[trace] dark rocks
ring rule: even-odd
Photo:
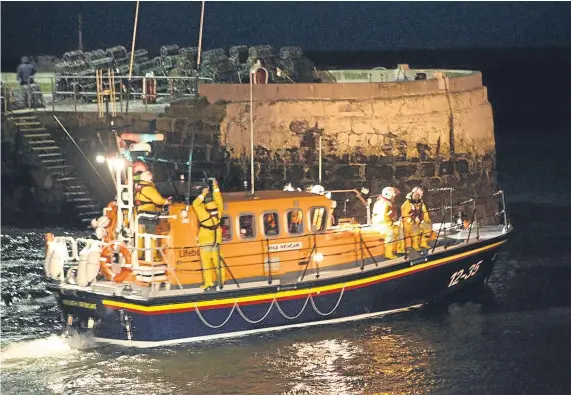
[[[393,180],[394,174],[393,168],[391,166],[383,165],[367,165],[365,175],[367,180],[375,179],[378,180],[382,180],[387,182],[391,182]]]
[[[467,160],[457,160],[456,163],[456,171],[459,173],[466,174],[464,173],[469,173],[470,169],[470,168],[469,164]]]
[[[405,164],[401,165],[397,165],[395,169],[395,177],[399,180],[405,180],[413,176],[417,173],[417,165],[413,164]]]
[[[439,175],[442,176],[446,175],[450,175],[454,174],[454,163],[452,162],[441,162],[439,168]]]
[[[421,163],[418,167],[418,173],[420,177],[425,178],[433,177],[435,174],[435,167],[434,163]]]

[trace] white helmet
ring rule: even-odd
[[[323,195],[325,192],[325,191],[324,187],[318,184],[314,185],[313,185],[310,190],[311,193]]]
[[[382,190],[381,195],[382,197],[388,200],[390,200],[397,196],[400,192],[399,190],[393,187],[386,187]]]
[[[413,188],[410,194],[411,194],[411,198],[415,200],[421,200],[423,197],[424,191],[422,187],[418,186]]]
[[[289,183],[285,186],[284,185],[283,191],[295,191],[295,190],[292,185],[291,182]]]

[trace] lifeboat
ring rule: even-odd
[[[290,188],[282,190],[222,193],[223,209],[220,219],[221,243],[208,247],[218,256],[214,286],[204,289],[204,269],[201,264],[201,248],[197,240],[200,224],[192,205],[193,195],[188,201],[176,199],[159,214],[136,213],[133,198],[133,167],[128,164],[114,173],[119,199],[109,204],[94,223],[96,237],[89,239],[49,234],[46,238],[45,274],[50,280],[49,288],[57,299],[67,323],[80,330],[91,331],[97,341],[130,346],[145,347],[237,336],[281,329],[335,323],[368,318],[434,302],[446,295],[483,284],[492,272],[500,249],[513,231],[506,213],[502,190],[489,198],[498,200],[503,210],[489,218],[479,217],[475,209],[481,202],[473,199],[457,204],[447,202],[431,212],[431,217],[442,221],[432,224],[429,247],[417,251],[407,248],[392,259],[385,258],[385,236],[371,221],[371,199],[358,190],[327,191],[320,187],[308,192]],[[336,193],[354,197],[362,207],[362,218],[333,218]],[[455,207],[473,206],[473,214],[459,222],[451,214]],[[144,231],[139,225],[146,221],[155,224]]]

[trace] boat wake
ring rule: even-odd
[[[68,335],[57,335],[53,334],[46,338],[31,340],[17,342],[4,347],[0,352],[0,363],[4,367],[16,366],[18,362],[24,360],[50,358],[64,358],[80,353],[82,350],[92,348],[97,346],[95,342],[88,336],[78,334]]]

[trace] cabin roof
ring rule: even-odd
[[[222,193],[224,202],[226,203],[237,202],[248,202],[261,200],[298,199],[316,198],[321,199],[325,198],[325,196],[308,192],[292,191],[270,190],[264,191],[256,191],[253,196],[249,193],[243,192],[232,192]]]

